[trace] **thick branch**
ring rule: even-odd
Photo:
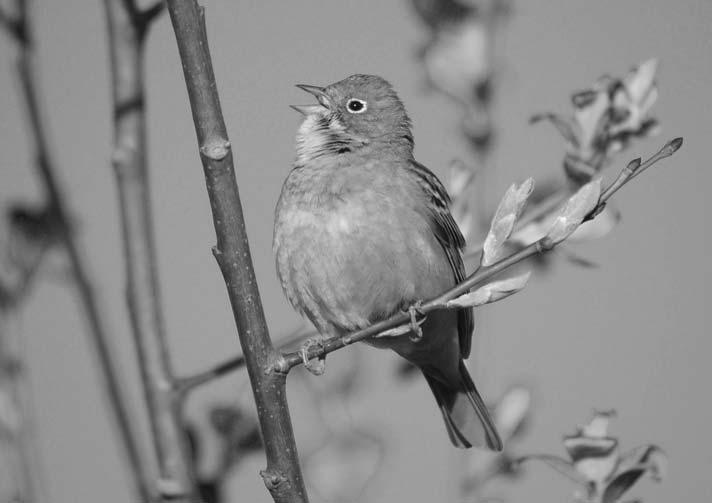
[[[161,306],[154,229],[147,162],[145,95],[143,70],[144,36],[147,26],[143,24],[133,2],[125,0],[105,0],[110,53],[114,117],[114,151],[112,158],[118,188],[126,271],[126,296],[152,433],[154,449],[158,464],[161,482],[159,489],[161,497],[189,501],[197,494],[192,467],[188,456],[180,401],[173,392],[174,377],[169,355]]]
[[[487,282],[495,276],[512,266],[536,254],[549,251],[557,245],[546,236],[488,267],[479,268],[460,283],[438,296],[417,306],[418,313],[425,314],[438,309],[442,309],[447,302]],[[402,312],[387,319],[347,335],[328,339],[319,345],[311,345],[306,352],[306,359],[323,358],[328,354],[349,345],[410,322],[410,315],[406,312]],[[621,173],[616,180],[603,191],[596,206],[583,221],[594,219],[605,206],[608,200],[623,186],[643,171],[660,160],[669,156],[679,149],[682,144],[682,138],[676,138],[668,143],[652,157],[641,164],[637,160],[629,164]],[[296,351],[282,355],[271,369],[273,373],[287,374],[291,368],[305,362],[303,352]]]
[[[143,456],[131,417],[115,361],[113,355],[117,353],[111,349],[107,332],[96,299],[93,286],[85,267],[86,262],[83,251],[80,247],[70,227],[69,213],[65,206],[65,200],[56,177],[39,108],[39,99],[37,90],[32,47],[29,42],[30,38],[29,19],[25,16],[20,23],[25,33],[25,37],[20,39],[20,57],[18,63],[18,70],[24,102],[26,106],[30,130],[35,144],[36,162],[39,177],[45,189],[48,204],[55,214],[60,228],[60,238],[68,254],[71,270],[80,300],[88,325],[92,345],[98,359],[105,392],[118,428],[128,464],[132,472],[138,495],[144,501],[149,501],[151,496],[150,485],[148,478],[148,464]],[[20,12],[26,12],[26,6],[23,0]]]
[[[222,113],[210,56],[202,8],[193,0],[168,0],[167,3],[182,63],[210,200],[217,240],[214,252],[226,284],[255,400],[267,457],[267,469],[261,473],[275,503],[299,503],[308,501],[299,463],[285,391],[286,375],[267,371],[279,357],[270,340],[252,263],[243,214],[234,172],[233,158]]]

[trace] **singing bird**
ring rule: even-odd
[[[292,107],[305,116],[296,136],[296,161],[282,188],[276,211],[273,242],[278,276],[287,297],[296,310],[308,317],[323,336],[341,335],[367,326],[447,290],[466,276],[460,251],[466,243],[449,210],[449,197],[443,185],[433,173],[414,159],[411,124],[403,104],[389,83],[379,76],[354,75],[325,87],[306,85],[297,86],[316,97],[317,104]],[[469,356],[474,322],[471,308],[458,311],[444,310],[430,312],[422,325],[422,338],[413,337],[413,333],[369,338],[366,342],[374,346],[391,349],[420,368],[435,396],[451,441],[457,447],[483,446],[499,452],[503,445],[486,407],[462,361]]]

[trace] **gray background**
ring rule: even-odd
[[[665,139],[684,135],[686,144],[678,154],[626,187],[617,199],[625,219],[609,237],[578,249],[602,267],[586,271],[560,261],[551,274],[534,276],[525,292],[483,311],[476,340],[476,376],[485,395],[493,398],[514,382],[528,382],[535,390],[534,420],[520,451],[562,453],[559,437],[587,419],[593,407],[618,409],[612,432],[621,436],[624,448],[654,441],[670,454],[670,476],[661,486],[643,482],[634,490],[648,501],[710,501],[712,460],[709,356],[711,352],[708,196],[712,183],[709,163],[712,2],[628,1],[575,2],[563,1],[518,1],[508,29],[497,122],[500,128],[495,171],[488,179],[492,205],[511,181],[557,173],[564,147],[549,126],[528,127],[528,116],[544,110],[568,111],[568,96],[604,73],[619,74],[652,55],[660,59],[658,116],[664,129],[660,138],[639,142],[616,163],[654,152]],[[293,157],[293,140],[299,118],[286,105],[305,100],[293,83],[327,84],[356,72],[381,74],[396,86],[415,124],[416,157],[442,176],[451,158],[467,155],[460,144],[455,116],[448,103],[426,92],[413,53],[424,34],[405,2],[255,2],[211,1],[206,3],[209,35],[224,112],[234,149],[255,264],[271,329],[277,337],[298,324],[276,281],[271,253],[271,230],[274,204]],[[137,407],[141,403],[123,299],[123,270],[113,175],[108,162],[111,134],[104,19],[100,1],[35,1],[43,93],[55,154],[100,285],[100,296]],[[182,372],[198,370],[237,351],[235,332],[221,277],[209,251],[214,235],[179,61],[168,19],[162,18],[150,35],[147,57],[150,157],[165,309],[175,365]],[[55,503],[98,500],[115,503],[131,501],[127,476],[119,458],[75,301],[56,280],[39,287],[16,323],[26,338],[49,494]],[[369,371],[349,410],[354,422],[375,427],[390,438],[388,455],[368,497],[369,501],[456,501],[459,455],[449,446],[425,382],[398,383],[392,379],[393,355],[361,348]],[[14,49],[5,37],[0,47],[0,202],[38,197],[24,123],[12,70]],[[536,467],[506,493],[514,501],[569,501],[573,486],[546,468]],[[206,405],[224,396],[250,402],[244,373],[203,389],[189,403],[190,415],[200,421]],[[269,498],[256,472],[264,463],[257,455],[232,483],[236,501],[266,502]],[[299,443],[311,438],[309,407],[296,392],[291,401]],[[332,370],[350,353],[345,351],[328,362]]]

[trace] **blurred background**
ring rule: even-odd
[[[599,266],[584,269],[554,256],[553,267],[535,273],[523,293],[479,311],[471,368],[481,392],[493,401],[513,384],[525,384],[533,391],[531,418],[515,452],[564,454],[560,438],[588,420],[594,408],[618,410],[610,429],[625,449],[653,442],[669,456],[670,474],[662,484],[640,483],[633,491],[646,501],[709,501],[711,496],[712,445],[705,430],[712,422],[709,387],[711,373],[709,224],[711,175],[706,150],[712,135],[709,113],[712,76],[712,4],[706,0],[675,2],[656,0],[582,2],[529,0],[511,3],[511,13],[502,29],[493,115],[495,136],[482,204],[492,212],[509,183],[561,175],[564,143],[550,125],[528,125],[531,115],[546,111],[569,112],[571,92],[584,89],[602,74],[621,75],[650,56],[659,59],[657,116],[663,129],[659,136],[639,141],[615,159],[609,177],[634,157],[651,155],[668,139],[683,135],[686,144],[676,156],[657,165],[615,197],[623,220],[606,238],[577,246],[576,252]],[[461,136],[458,111],[449,100],[429,90],[417,53],[428,35],[408,2],[249,2],[210,0],[204,3],[215,71],[236,164],[255,267],[272,336],[277,340],[303,323],[286,302],[275,276],[271,247],[273,208],[294,156],[294,134],[301,118],[287,106],[308,101],[295,83],[325,85],[355,73],[377,73],[393,83],[413,119],[417,158],[445,180],[451,160],[472,156]],[[112,128],[104,13],[100,2],[35,0],[33,4],[45,115],[56,160],[99,290],[100,299],[136,411],[144,407],[124,300],[123,260],[114,176],[110,166]],[[174,35],[167,16],[162,16],[150,32],[146,57],[150,166],[164,308],[174,365],[182,375],[200,370],[240,351],[222,277],[210,253],[214,232]],[[379,468],[357,501],[459,501],[464,455],[451,447],[424,379],[398,379],[395,354],[355,346],[330,356],[322,378],[295,371],[288,384],[296,438],[304,457],[319,444],[324,422],[363,433],[352,454]],[[77,303],[61,274],[49,274],[9,323],[23,338],[31,382],[46,491],[54,503],[97,500],[113,503],[132,501],[129,481],[117,447]],[[31,149],[14,71],[15,46],[3,36],[0,53],[0,203],[40,200]],[[517,481],[493,486],[488,496],[514,501],[569,501],[574,486],[543,465],[531,465]],[[212,404],[236,401],[253,411],[247,375],[242,371],[201,388],[189,399],[187,415],[203,431]],[[228,484],[229,501],[270,502],[258,472],[265,463],[259,451],[242,462]],[[355,380],[352,393],[323,412],[312,398],[336,379]],[[214,450],[215,437],[206,434],[203,443]],[[356,360],[359,372],[343,376]],[[309,484],[319,483],[306,466]],[[210,459],[200,469],[210,473]],[[143,435],[149,429],[142,413]],[[315,490],[311,499],[324,501]]]

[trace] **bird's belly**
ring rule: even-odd
[[[278,272],[285,290],[291,302],[307,314],[322,332],[360,328],[385,317],[415,301],[433,296],[454,283],[454,277],[445,253],[422,216],[413,210],[392,204],[344,204],[326,211],[315,209],[292,209],[282,217],[275,234],[275,247]]]

